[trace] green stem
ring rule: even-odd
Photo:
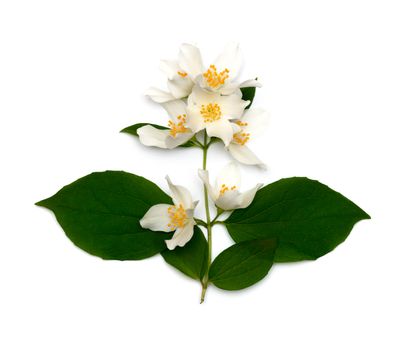
[[[209,269],[211,264],[212,258],[212,224],[210,216],[208,191],[204,184],[204,199],[206,214],[206,222],[208,242],[208,258],[206,272],[204,277],[201,283],[202,284],[201,301],[199,302],[203,303],[205,299],[205,296],[209,281]],[[207,162],[207,153],[210,143],[208,143],[208,137],[206,131],[204,135],[203,156],[203,162],[202,166],[203,170],[206,170]]]
[[[207,228],[207,223],[202,220],[198,218],[194,217],[194,219],[197,225],[202,226],[206,228]]]
[[[217,219],[218,219],[220,215],[222,215],[225,211],[219,208],[218,209],[217,214],[211,222],[212,227],[215,223],[219,223],[222,221],[217,221]]]
[[[219,224],[224,224],[224,221],[213,221],[212,224],[212,226]]]
[[[192,142],[196,147],[203,148],[203,145],[199,142],[191,139],[190,142]]]

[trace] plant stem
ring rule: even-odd
[[[219,224],[224,224],[224,221],[213,221],[212,224],[212,226]]]
[[[217,214],[211,222],[212,227],[215,223],[219,223],[222,221],[217,221],[217,219],[218,219],[220,215],[222,215],[225,211],[219,208],[218,207],[218,211]]]
[[[209,269],[211,264],[212,258],[212,225],[210,216],[209,203],[208,192],[206,187],[204,184],[204,199],[206,214],[206,222],[208,242],[208,257],[206,270],[205,275],[201,283],[202,284],[201,301],[199,302],[203,303],[205,299],[205,296],[208,285],[209,279]],[[208,137],[206,131],[204,135],[203,156],[203,162],[202,166],[203,170],[206,170],[207,162],[207,153],[210,143],[208,143]]]
[[[194,219],[197,225],[202,226],[206,228],[207,228],[207,223],[202,220],[198,218],[194,217]]]

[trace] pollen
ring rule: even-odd
[[[168,213],[170,220],[167,226],[173,230],[184,227],[186,222],[187,216],[186,212],[182,204],[178,205],[180,206],[170,206],[168,209]]]
[[[238,144],[243,146],[244,145],[249,141],[250,137],[250,133],[240,132],[233,134],[233,140]]]
[[[221,119],[222,112],[220,106],[216,103],[210,103],[207,105],[202,105],[201,108],[200,112],[203,118],[205,123],[213,122],[218,120]]]
[[[237,189],[237,186],[233,186],[229,187],[225,185],[227,184],[222,184],[219,193],[220,196],[224,195],[226,192],[231,190],[232,191]]]
[[[224,84],[226,80],[229,76],[229,70],[225,68],[225,69],[220,72],[218,72],[216,67],[214,66],[216,65],[210,65],[209,69],[204,73],[203,72],[203,77],[205,78],[207,83],[209,87],[213,88],[217,88]]]
[[[180,115],[177,117],[177,121],[175,122],[171,120],[168,121],[168,125],[170,129],[169,133],[170,133],[171,136],[175,138],[179,133],[184,133],[188,131],[188,130],[185,125],[186,125],[186,114],[182,114],[184,115]]]
[[[187,73],[182,71],[179,71],[177,72],[179,76],[180,75],[183,79],[184,78],[188,75]]]
[[[234,122],[239,126],[244,127],[244,126],[248,126],[248,123],[240,121],[239,119],[238,121]]]

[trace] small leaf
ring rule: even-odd
[[[138,123],[133,125],[132,125],[121,130],[120,132],[125,133],[127,133],[138,137],[137,130],[142,127],[148,125],[150,125],[158,129],[163,130],[169,129],[167,127],[155,124],[147,123]]]
[[[229,290],[239,290],[251,286],[265,277],[273,265],[276,246],[276,239],[258,240],[251,240],[238,243],[230,247],[217,256],[210,267],[209,276],[210,281],[216,286],[222,289]]]
[[[162,251],[166,248],[164,241],[170,237],[167,233],[154,232],[143,228],[139,225],[139,221],[151,206],[161,203],[172,203],[170,197],[163,192],[158,186],[142,177],[119,171],[107,171],[98,173],[93,173],[78,180],[63,188],[56,195],[35,204],[48,208],[53,211],[58,221],[71,241],[80,248],[91,254],[105,259],[122,260],[137,260],[147,258]]]
[[[183,247],[177,247],[173,250],[164,250],[161,254],[166,262],[190,277],[197,280],[201,280],[205,272],[208,254],[208,244],[200,228],[195,225],[194,235],[190,241]]]
[[[250,101],[250,104],[244,109],[249,109],[251,106],[253,102],[255,95],[256,91],[256,87],[245,87],[240,89],[242,93],[242,100],[246,101]]]
[[[138,123],[133,125],[132,125],[121,130],[120,132],[123,133],[127,133],[131,135],[135,136],[139,138],[137,131],[140,128],[147,125],[150,125],[155,128],[162,130],[171,130],[167,127],[155,124],[147,123]],[[198,146],[193,142],[194,140],[194,136],[192,139],[183,144],[178,146],[179,147],[194,147]]]
[[[275,256],[275,262],[286,262],[317,259],[331,251],[346,239],[353,227],[358,221],[371,218],[363,210],[342,195],[317,181],[305,178],[295,177],[280,180],[265,187],[258,191],[252,204],[248,208],[236,210],[225,222],[227,228],[233,239],[237,242],[246,240],[278,237],[278,246]]]

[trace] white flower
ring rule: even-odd
[[[206,71],[204,70],[201,75],[197,76],[194,81],[198,82],[201,87],[208,89],[212,91],[217,91],[224,95],[229,95],[243,87],[261,87],[261,84],[255,79],[248,80],[241,83],[237,82],[236,79],[240,71],[242,64],[242,55],[238,44],[234,43],[226,45],[222,52]]]
[[[177,60],[162,60],[160,64],[160,68],[166,75],[168,79],[168,86],[169,92],[154,88],[147,89],[146,94],[154,101],[160,103],[182,98],[188,97],[196,83],[206,89],[213,91],[217,91],[225,95],[231,94],[243,87],[261,87],[260,83],[254,79],[245,81],[241,83],[236,82],[235,79],[239,73],[242,62],[241,54],[238,45],[231,43],[225,47],[223,51],[209,68],[204,67],[201,54],[199,50],[196,46],[182,43]]]
[[[165,241],[168,249],[172,250],[177,246],[183,247],[192,237],[195,223],[193,216],[193,212],[198,202],[193,202],[190,192],[185,187],[174,185],[167,175],[166,179],[171,192],[171,197],[174,205],[164,204],[158,204],[151,207],[140,221],[141,227],[149,229],[153,231],[160,231],[167,232],[176,231],[171,239]]]
[[[160,69],[166,74],[168,81],[167,83],[169,92],[164,91],[156,88],[150,88],[146,91],[146,95],[156,102],[161,103],[173,100],[187,97],[191,92],[194,85],[193,77],[195,77],[202,73],[203,67],[201,55],[198,48],[189,44],[181,44],[178,60],[162,60],[160,63]]]
[[[141,143],[147,146],[153,146],[155,147],[172,149],[186,142],[193,137],[194,133],[187,127],[186,121],[187,117],[186,113],[186,104],[180,100],[174,100],[162,104],[162,105],[168,113],[170,117],[168,124],[169,129],[161,130],[149,125],[144,126],[138,129],[137,132]]]
[[[200,169],[198,172],[200,177],[207,189],[210,196],[217,207],[227,211],[241,208],[245,208],[250,205],[254,198],[257,191],[263,184],[258,184],[253,188],[243,193],[239,192],[240,184],[240,173],[237,163],[231,162],[223,169],[217,178],[215,186],[210,185],[209,176],[208,171]]]
[[[239,131],[235,132],[231,141],[227,148],[232,157],[241,163],[249,165],[257,165],[261,167],[265,167],[264,163],[247,147],[249,141],[260,134],[267,127],[268,121],[268,113],[261,109],[257,108],[246,110],[242,117],[236,121],[236,125],[240,127]]]
[[[232,139],[234,134],[241,129],[237,124],[230,122],[230,119],[235,119],[242,115],[245,108],[250,102],[242,100],[238,94],[234,94],[227,96],[223,96],[216,92],[211,92],[203,89],[196,85],[188,99],[187,115],[188,113],[187,126],[195,133],[201,130],[206,129],[208,136],[221,138],[227,147]]]

